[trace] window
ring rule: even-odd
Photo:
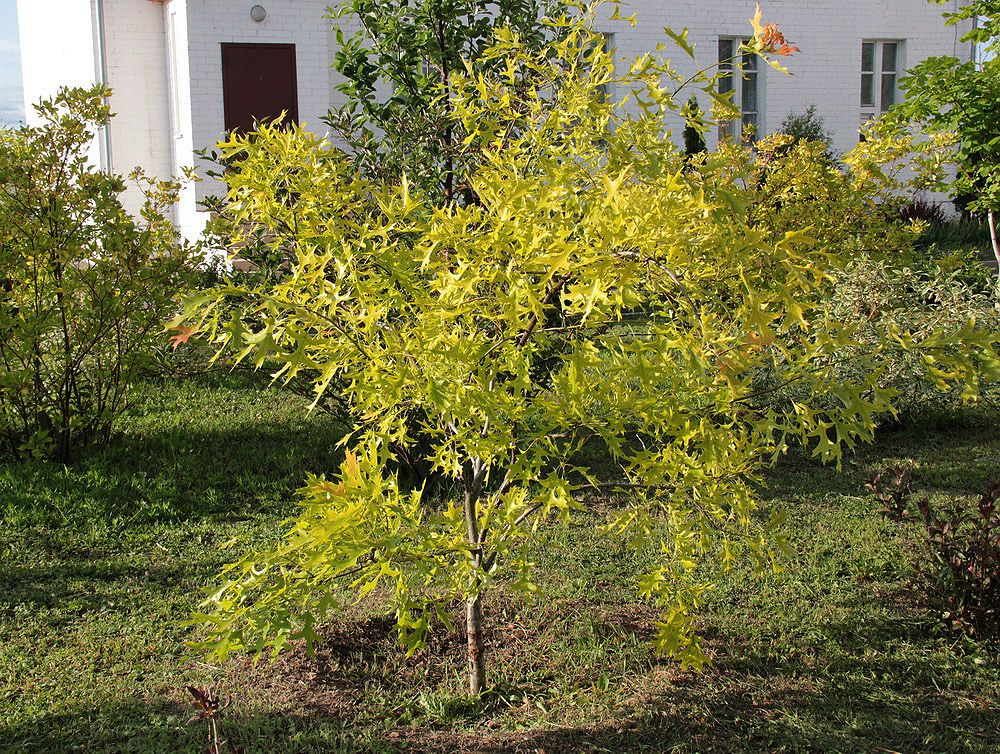
[[[897,41],[863,41],[861,55],[861,126],[885,112],[897,102],[898,94],[898,73],[900,69],[902,43]]]
[[[752,54],[739,54],[739,49],[748,40],[737,38],[719,38],[718,54],[720,73],[719,90],[721,94],[732,93],[732,103],[741,113],[740,120],[721,121],[719,125],[719,140],[728,139],[756,140],[761,124],[761,90],[762,78],[757,56]],[[739,56],[742,67],[742,76],[737,86],[737,76],[739,72],[735,61]]]

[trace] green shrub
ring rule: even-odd
[[[866,254],[856,258],[836,274],[836,284],[828,305],[830,315],[866,323],[858,335],[858,344],[837,353],[837,371],[846,376],[856,372],[865,360],[863,351],[876,343],[879,333],[898,331],[912,332],[918,338],[941,328],[957,327],[973,318],[980,326],[992,332],[1000,331],[1000,317],[990,275],[985,266],[967,255],[955,254],[938,258],[913,258],[907,262]],[[901,350],[883,363],[880,383],[897,394],[896,407],[900,412],[913,413],[932,406],[958,406],[966,397],[961,391],[945,390],[933,363],[912,353]],[[982,399],[995,400],[998,394],[996,375],[984,379],[979,391]]]
[[[129,384],[156,342],[164,340],[161,327],[172,311],[172,298],[189,268],[189,250],[178,245],[175,232],[165,212],[175,198],[178,184],[150,181],[139,173],[133,174],[146,195],[139,220],[125,211],[119,197],[126,188],[123,178],[97,170],[88,163],[88,152],[101,126],[110,118],[105,89],[66,89],[36,107],[42,123],[5,134],[0,145],[0,280],[5,295],[0,303],[0,437],[15,453],[55,457],[65,462],[81,444],[106,439],[115,418],[126,406]]]
[[[412,186],[439,198],[475,201],[467,180],[482,157],[454,115],[448,90],[450,76],[471,67],[480,72],[500,72],[506,68],[507,60],[490,56],[495,33],[510,30],[528,47],[540,51],[561,34],[561,25],[550,21],[564,16],[567,5],[560,0],[520,0],[506,1],[454,0],[444,3],[437,0],[338,0],[330,4],[330,17],[338,24],[346,18],[350,28],[336,29],[338,48],[331,65],[342,81],[336,86],[346,104],[332,110],[324,120],[348,150],[359,174],[379,180],[398,182],[404,173]]]
[[[683,133],[684,150],[687,157],[691,158],[704,153],[707,149],[704,134],[706,128],[705,121],[705,115],[700,106],[696,95],[692,95],[686,104],[681,113],[685,119],[686,123]]]
[[[802,141],[813,142],[824,145],[823,155],[832,162],[834,156],[832,149],[832,136],[825,126],[822,117],[817,114],[817,109],[815,105],[809,105],[803,113],[789,113],[782,123],[779,133],[792,137],[793,143],[797,144]]]

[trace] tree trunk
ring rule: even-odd
[[[992,247],[993,252],[998,265],[998,293],[1000,293],[1000,243],[998,243],[998,239],[995,214],[993,210],[988,211],[988,221],[990,232]]]
[[[468,656],[469,690],[471,696],[478,696],[486,690],[486,673],[482,624],[482,601],[481,596],[477,595],[468,599],[466,603],[466,617]]]
[[[469,595],[466,600],[466,618],[469,682],[469,691],[472,696],[479,696],[486,689],[486,678],[484,644],[482,625],[482,600],[479,572],[483,562],[482,537],[479,526],[477,505],[482,489],[485,472],[479,465],[474,463],[472,469],[465,474],[463,506],[473,570],[469,586]]]

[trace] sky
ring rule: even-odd
[[[17,124],[24,119],[18,34],[16,12],[16,0],[0,0],[0,124]]]

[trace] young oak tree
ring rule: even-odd
[[[556,19],[558,38],[544,54],[503,28],[483,56],[504,66],[453,74],[449,84],[455,121],[483,156],[469,181],[477,202],[440,204],[411,184],[360,176],[347,156],[309,132],[264,126],[252,137],[234,137],[219,148],[240,160],[227,189],[238,218],[233,234],[262,230],[272,243],[294,251],[287,276],[263,289],[230,284],[192,296],[178,325],[184,338],[199,331],[239,359],[277,366],[276,379],[311,374],[319,397],[336,383],[356,422],[337,478],[310,477],[301,491],[302,509],[281,541],[227,566],[195,619],[208,633],[197,645],[214,653],[278,651],[293,639],[318,640],[317,626],[338,604],[378,591],[393,607],[402,645],[415,652],[436,620],[448,625],[453,603],[464,602],[471,694],[487,688],[482,605],[493,584],[533,592],[531,543],[540,526],[566,524],[598,491],[616,491],[622,501],[603,525],[604,535],[660,552],[656,565],[638,576],[639,593],[662,610],[656,638],[658,649],[694,666],[706,661],[694,628],[694,611],[712,585],[705,564],[747,562],[762,572],[776,567],[781,521],[766,514],[757,495],[762,471],[790,441],[805,443],[823,460],[838,461],[845,446],[872,436],[875,415],[891,409],[891,392],[878,386],[884,352],[907,347],[933,358],[943,383],[974,392],[979,371],[997,369],[997,336],[968,325],[950,332],[893,332],[858,355],[867,361],[857,380],[833,380],[829,356],[854,342],[857,323],[831,321],[822,305],[838,255],[802,230],[776,234],[755,225],[738,199],[739,165],[724,179],[691,170],[663,126],[665,115],[679,112],[683,77],[667,62],[645,55],[620,76],[592,30],[593,8],[581,17]],[[460,493],[433,497],[425,488],[404,489],[393,470],[393,447],[405,447],[417,433],[427,439],[426,458]],[[803,385],[805,397],[783,406],[762,406],[760,376]],[[758,20],[748,52],[766,57],[787,48],[777,29]],[[582,446],[602,449],[615,473],[599,475],[579,459]],[[704,72],[691,81],[711,97],[716,79]],[[605,96],[609,83],[623,98],[622,108]],[[690,52],[685,33],[674,36]]]

